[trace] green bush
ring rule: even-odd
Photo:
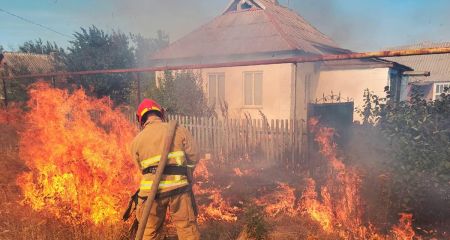
[[[168,113],[173,114],[178,114],[188,116],[211,116],[215,114],[212,108],[208,106],[205,94],[204,94],[201,76],[191,71],[178,71],[174,72],[170,71],[165,71],[163,76],[159,78],[159,86],[154,86],[151,92],[150,96],[159,102],[163,106],[167,108]]]
[[[365,124],[370,125],[379,130],[389,143],[388,152],[392,159],[385,162],[386,170],[392,173],[392,185],[395,199],[391,202],[397,204],[398,209],[403,211],[407,210],[416,214],[418,218],[429,219],[443,219],[450,215],[450,207],[448,203],[450,194],[450,95],[443,94],[440,99],[433,101],[428,101],[417,91],[413,89],[413,93],[408,101],[398,102],[391,100],[387,90],[387,98],[381,98],[368,91],[365,92],[365,106],[361,112]]]

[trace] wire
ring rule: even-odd
[[[31,20],[25,18],[17,15],[5,10],[0,8],[0,12],[3,12],[7,14],[15,17],[21,20],[26,22],[40,27],[52,32],[68,38],[72,39],[73,37],[69,35],[62,33],[51,28],[35,22]]]

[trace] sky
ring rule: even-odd
[[[79,31],[80,27],[87,27],[94,25],[105,30],[119,30],[123,32],[140,33],[148,38],[156,35],[157,30],[163,30],[169,34],[171,41],[175,40],[206,23],[222,12],[230,0],[0,0],[0,43],[6,50],[16,50],[19,45],[26,41],[40,38],[44,40],[53,41],[66,48],[74,32]],[[450,41],[450,0],[278,0],[281,4],[288,6],[302,16],[318,29],[330,37],[342,47],[356,51],[374,51],[397,46],[413,44],[424,42],[439,42]],[[9,12],[57,31],[56,33],[7,14],[1,10]]]

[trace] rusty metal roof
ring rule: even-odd
[[[396,62],[378,58],[372,58],[368,59],[354,59],[344,60],[330,61],[322,62],[321,66],[321,70],[329,70],[360,69],[383,68],[393,68],[402,71],[412,71],[413,69],[408,66],[403,65]]]
[[[436,54],[434,55],[422,55],[412,56],[396,57],[384,58],[387,60],[393,61],[410,67],[419,72],[425,72],[429,71],[431,75],[429,77],[421,76],[410,76],[410,82],[446,82],[450,81],[450,54]],[[390,49],[388,50],[416,49],[417,48],[442,47],[450,47],[450,42],[434,43],[425,42],[417,44],[414,45],[402,46]]]
[[[4,58],[1,64],[6,64],[11,73],[30,74],[39,73],[47,73],[55,71],[54,59],[51,55],[39,54],[22,53],[14,52],[3,52]]]
[[[156,53],[152,56],[152,60],[176,59],[204,59],[218,57],[273,53],[293,53],[297,55],[307,55],[341,53],[350,52],[340,48],[328,37],[313,27],[304,19],[293,11],[285,7],[279,5],[276,1],[270,0],[254,0],[249,2],[256,4],[252,8],[243,10],[227,11],[201,27],[171,44],[166,48]],[[260,56],[259,59],[272,56],[270,55]],[[241,0],[236,0],[235,3]]]

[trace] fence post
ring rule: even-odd
[[[6,109],[8,106],[7,86],[5,78],[9,76],[9,72],[8,65],[4,64],[6,65],[0,66],[4,68],[3,74],[0,74],[1,79],[2,78],[3,89],[4,99],[4,104]],[[3,60],[3,56],[2,54],[2,59],[0,59],[0,63],[1,65],[1,60]]]
[[[5,78],[2,77],[3,89],[4,99],[4,103],[6,109],[8,107],[8,103],[7,88]]]

